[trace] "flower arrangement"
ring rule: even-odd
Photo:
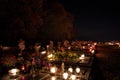
[[[71,52],[67,51],[69,52],[63,51],[59,53],[56,52],[55,56],[58,60],[58,58],[63,60],[64,59],[76,59],[80,56],[78,54],[74,52]]]
[[[16,64],[17,60],[16,56],[15,56],[12,54],[6,54],[8,55],[3,55],[1,58],[1,62],[3,65],[4,66],[11,67],[9,66],[14,66]]]
[[[61,53],[62,57],[67,58],[78,58],[78,57],[77,53],[71,52],[63,52]]]

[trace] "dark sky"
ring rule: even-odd
[[[65,6],[66,10],[67,10],[75,16],[75,20],[74,25],[77,29],[79,35],[79,39],[84,40],[84,39],[87,40],[108,40],[106,41],[111,40],[120,40],[120,11],[119,6],[120,8],[119,2],[114,1],[98,0],[92,1],[94,0],[87,0],[89,1],[85,0],[58,0]]]
[[[74,16],[75,16],[74,26],[76,29],[79,35],[78,37],[80,37],[77,39],[86,40],[99,40],[97,41],[104,40],[119,40],[120,42],[120,8],[119,8],[120,6],[118,0],[117,2],[113,0],[114,1],[106,0],[56,0],[54,1],[58,1],[62,3],[67,11],[69,12]]]

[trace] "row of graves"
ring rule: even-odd
[[[74,41],[70,42],[67,40],[66,40],[62,42],[57,42],[57,46],[54,46],[54,42],[52,41],[48,42],[50,43],[45,46],[47,47],[42,47],[41,43],[37,42],[33,45],[35,46],[31,46],[28,48],[26,48],[25,42],[24,40],[20,40],[17,48],[15,46],[13,51],[9,51],[13,48],[5,46],[1,46],[1,60],[0,64],[2,65],[1,70],[2,68],[1,72],[2,76],[1,75],[1,80],[89,80],[93,61],[95,52],[95,47],[97,44],[97,43],[90,41]]]

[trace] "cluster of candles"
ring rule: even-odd
[[[47,56],[48,60],[55,60],[55,55],[51,53],[52,54],[50,54]],[[82,54],[79,58],[80,60],[84,60],[85,58],[85,54]]]
[[[77,67],[75,69],[76,74],[73,73],[73,69],[74,68],[70,67],[69,66],[68,71],[65,71],[61,73],[62,78],[65,80],[77,80],[77,75],[75,75],[80,73],[80,69],[81,68]],[[51,79],[52,80],[57,80],[57,75],[56,77],[57,71],[57,67],[56,66],[52,66],[50,69],[50,71],[52,74],[56,74],[52,76]],[[14,69],[9,70],[9,75],[11,76],[15,76],[19,75],[20,70],[16,68],[12,68]]]
[[[62,68],[61,75],[62,79],[67,80],[77,80],[77,76],[80,75],[80,68],[78,67],[75,68],[75,70],[74,72],[72,67],[69,67],[67,71],[66,71],[63,69]],[[54,75],[52,75],[51,80],[57,80],[57,75],[56,77],[57,71],[57,67],[55,66],[51,66],[50,71],[52,74],[56,74]],[[10,70],[9,71],[9,75],[11,76],[15,76],[19,74],[20,70],[15,68]],[[80,60],[84,60],[85,56],[85,54],[82,54],[79,58]],[[49,54],[48,57],[49,59],[53,59],[54,58],[53,54]],[[23,66],[21,68],[23,72],[25,69],[25,67]],[[43,51],[42,54],[45,54],[46,52],[47,51]],[[78,78],[78,80],[79,80],[79,79]]]
[[[48,60],[55,60],[55,55],[51,53],[52,54],[50,54],[47,56]]]
[[[75,68],[75,71],[73,72],[73,68],[71,67],[68,68],[68,71],[61,72],[61,75],[64,80],[77,80],[77,76],[80,75],[80,68],[78,67]],[[55,74],[55,75],[54,75],[51,77],[51,80],[57,80],[57,77],[56,74],[57,74],[57,67],[56,66],[53,66],[50,68],[50,71],[52,74]],[[75,72],[75,73],[74,73]],[[79,79],[78,79],[79,80]]]
[[[85,58],[85,54],[82,54],[79,58],[80,60],[84,60]]]

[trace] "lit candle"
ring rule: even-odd
[[[83,55],[82,53],[81,57],[85,57],[84,53]]]
[[[78,66],[76,69],[76,73],[80,73],[80,68]]]
[[[72,49],[70,48],[72,47],[68,47],[68,50]]]
[[[85,49],[85,46],[81,47],[84,49]]]
[[[95,50],[92,50],[91,53],[95,53]]]
[[[66,72],[63,73],[63,78],[66,80],[68,77],[68,73]]]
[[[46,52],[47,51],[42,51],[41,54],[45,54]]]
[[[53,56],[53,54],[49,54],[48,57],[48,58],[52,58]]]
[[[18,74],[19,74],[19,69],[12,69],[10,70],[9,71],[9,75],[14,76]]]
[[[73,68],[71,67],[67,69],[69,70],[68,71],[72,73],[73,72]]]
[[[76,80],[76,76],[77,75],[73,74],[70,76],[71,80]]]
[[[49,48],[49,45],[46,46],[48,51]]]
[[[97,43],[94,43],[94,45],[97,45]]]
[[[51,73],[56,73],[57,69],[56,67],[51,67],[50,70]]]
[[[16,71],[17,73],[16,69],[12,69],[11,71],[12,75],[16,75]]]
[[[22,64],[21,70],[24,71],[25,70],[25,66],[23,65]]]
[[[86,55],[82,54],[79,59],[84,59],[86,57],[84,56]]]
[[[56,76],[52,76],[51,79],[52,80],[56,80]]]

